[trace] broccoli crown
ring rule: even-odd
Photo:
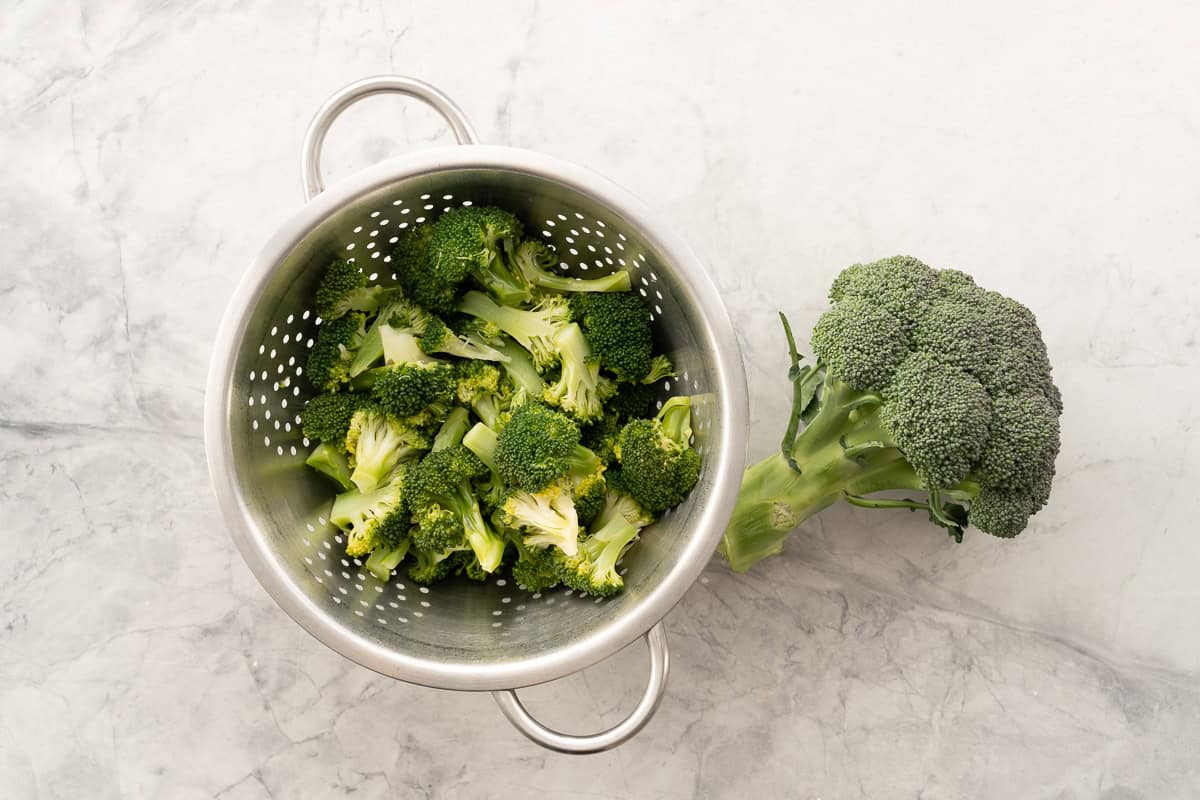
[[[557,573],[562,583],[580,592],[601,597],[616,595],[624,586],[624,581],[617,569],[617,564],[623,554],[638,536],[639,530],[617,515],[605,525],[580,542],[578,552],[573,556],[568,555],[556,556]]]
[[[366,287],[366,277],[359,269],[357,264],[340,258],[335,258],[328,266],[314,294],[314,305],[317,315],[328,321],[342,315],[345,309],[338,309],[347,293]]]
[[[573,454],[580,443],[580,429],[571,419],[542,405],[528,403],[514,410],[511,417],[498,434],[494,456],[497,471],[506,483],[527,491],[538,491],[566,474]]]
[[[356,351],[366,337],[366,315],[359,312],[351,312],[339,318],[323,322],[318,331],[314,345],[309,354],[305,370],[305,374],[312,387],[319,392],[335,392],[350,379],[350,364]]]
[[[373,406],[358,409],[351,418],[344,444],[354,467],[351,480],[362,492],[370,491],[382,483],[399,463],[412,458],[429,446],[428,437],[421,431],[414,428],[406,422]]]
[[[813,328],[812,348],[831,377],[854,389],[877,394],[882,399],[878,412],[880,443],[897,447],[929,490],[953,489],[968,478],[980,486],[970,506],[969,521],[981,530],[1001,536],[1013,536],[1046,501],[1060,442],[1061,397],[1053,381],[1046,349],[1033,314],[1019,302],[977,286],[971,277],[954,270],[937,271],[908,256],[848,267],[834,282],[830,295],[834,303]]]
[[[434,553],[441,553],[452,548],[465,547],[463,523],[460,517],[452,511],[435,503],[424,507],[413,514],[413,546],[419,551]]]
[[[302,431],[304,436],[313,440],[335,443],[339,448],[343,447],[353,413],[370,404],[369,398],[361,394],[347,392],[343,393],[316,395],[307,402],[301,414]]]
[[[515,491],[509,495],[500,508],[500,520],[505,526],[524,532],[524,543],[529,547],[537,548],[555,546],[567,555],[574,555],[577,551],[579,523],[569,486],[555,483],[537,492]]]
[[[691,434],[690,403],[687,398],[671,398],[680,402],[667,403],[654,419],[635,419],[625,425],[618,438],[615,450],[621,468],[620,481],[622,488],[650,512],[658,514],[682,502],[699,478],[700,456],[688,443]]]
[[[414,553],[416,560],[410,566],[407,572],[409,579],[418,584],[427,585],[439,582],[450,576],[459,565],[458,552],[447,552],[437,553],[416,549]]]
[[[439,363],[400,363],[384,369],[375,379],[372,388],[372,398],[383,409],[399,417],[408,417],[418,414],[431,406],[438,406],[440,412],[445,413],[445,406],[452,400],[455,383],[455,371],[451,365]]]
[[[651,370],[653,359],[653,340],[649,310],[639,294],[629,292],[616,293],[589,293],[572,295],[570,303],[574,319],[580,323],[591,351],[602,367],[612,372],[618,380],[637,383],[646,378]]]
[[[398,281],[405,291],[416,303],[435,313],[447,313],[453,311],[458,297],[457,283],[445,283],[431,267],[432,257],[430,246],[433,230],[433,224],[424,223],[402,234],[392,253],[391,265]]]
[[[459,402],[470,405],[482,397],[499,393],[501,385],[501,372],[497,367],[484,361],[476,360],[459,361],[456,366],[456,384],[455,391]]]

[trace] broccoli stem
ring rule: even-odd
[[[468,449],[494,473],[496,472],[495,455],[497,444],[497,435],[494,429],[481,422],[474,425],[463,438],[462,444]]]
[[[382,581],[388,581],[393,570],[402,562],[410,547],[410,540],[406,538],[396,547],[391,549],[380,547],[373,551],[365,563],[365,567],[373,576]]]
[[[319,445],[315,448],[306,460],[306,464],[334,481],[345,491],[355,488],[351,478],[351,472],[345,452],[339,447],[327,442]]]
[[[466,409],[461,407],[455,407],[449,413],[435,437],[431,449],[436,452],[461,443],[468,429],[469,421],[469,415]]]
[[[891,445],[881,427],[872,403],[862,404],[865,395],[839,382],[826,379],[817,415],[796,437],[789,456],[781,452],[751,467],[744,476],[741,491],[721,548],[735,571],[743,572],[761,559],[780,552],[784,538],[801,522],[848,496],[858,499],[882,490],[925,490],[922,482],[901,452]]]

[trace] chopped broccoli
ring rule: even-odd
[[[433,230],[433,224],[424,223],[401,235],[399,241],[393,250],[391,263],[400,284],[411,298],[421,306],[435,313],[448,313],[454,310],[458,300],[458,283],[446,283],[433,269],[430,246]]]
[[[410,547],[411,543],[409,536],[410,525],[406,513],[393,511],[381,520],[375,529],[374,535],[375,545],[363,566],[380,581],[389,581],[392,571],[402,562]]]
[[[398,417],[409,417],[435,407],[434,414],[440,418],[446,414],[455,391],[455,370],[450,364],[400,363],[382,369],[375,377],[371,390],[372,398],[381,409]]]
[[[523,347],[512,340],[506,337],[494,344],[495,348],[508,358],[501,365],[513,385],[527,396],[533,398],[540,398],[546,387],[546,383],[535,366],[531,354]]]
[[[433,441],[431,450],[441,450],[461,443],[469,425],[469,412],[464,408],[456,406],[447,415]]]
[[[580,432],[578,426],[566,416],[540,405],[530,403],[517,408],[497,436],[493,456],[497,471],[508,485],[534,493],[572,471],[581,476],[603,469],[596,455],[580,444]]]
[[[507,385],[503,385],[501,371],[494,365],[481,361],[464,361],[457,365],[457,376],[456,395],[459,402],[469,405],[479,418],[488,426],[495,426],[500,414],[507,408],[511,395]]]
[[[512,272],[526,282],[541,289],[559,292],[629,292],[631,288],[629,271],[620,270],[599,278],[589,279],[579,279],[551,272],[557,266],[558,258],[547,246],[535,240],[522,241],[510,254],[509,261],[512,267]]]
[[[652,384],[664,379],[669,378],[676,377],[677,373],[672,362],[668,356],[664,354],[653,356],[650,363],[650,368],[646,375],[641,379],[641,384]]]
[[[804,520],[841,499],[862,507],[921,510],[959,542],[967,524],[998,537],[1016,536],[1048,499],[1060,440],[1061,397],[1053,383],[1046,349],[1032,312],[1013,300],[979,287],[961,271],[936,271],[910,257],[897,257],[845,269],[831,287],[832,308],[817,321],[811,342],[818,363],[802,366],[787,321],[783,319],[792,360],[793,410],[780,453],[748,469],[722,549],[734,568],[742,572],[764,557],[780,552],[787,534]],[[893,499],[872,496],[887,489],[917,492],[917,498]]]
[[[357,349],[362,343],[366,335],[366,316],[358,312],[353,312],[332,320],[323,322],[318,331],[315,342],[309,354],[304,374],[314,389],[320,392],[336,392],[351,379],[350,365]]]
[[[458,286],[471,276],[502,303],[512,305],[529,301],[532,296],[529,285],[512,274],[504,262],[503,251],[522,235],[522,223],[512,214],[497,208],[484,206],[470,206],[453,209],[445,213],[435,222],[429,240],[430,268],[442,284]]]
[[[301,423],[303,435],[310,439],[323,442],[335,443],[339,448],[343,446],[352,416],[359,409],[369,404],[369,398],[364,395],[346,392],[317,395],[309,400],[301,413]]]
[[[581,525],[591,525],[603,507],[607,489],[607,483],[603,470],[598,470],[571,480],[571,493],[578,517]]]
[[[575,555],[578,547],[579,523],[569,486],[561,481],[552,484],[537,492],[514,490],[500,507],[500,520],[506,526],[524,533],[524,543],[531,548],[554,546],[567,555]]]
[[[439,353],[467,359],[505,362],[509,357],[488,344],[485,338],[475,333],[456,334],[438,317],[430,316],[418,340],[418,344],[422,351],[429,354]]]
[[[573,557],[561,557],[556,560],[558,576],[564,584],[578,591],[601,597],[613,596],[624,587],[623,579],[617,570],[617,564],[621,557],[638,536],[640,529],[620,515],[613,515],[606,523],[579,543],[579,552]]]
[[[570,309],[566,300],[559,296],[547,296],[532,309],[525,310],[497,304],[485,295],[476,291],[469,291],[463,297],[458,307],[460,311],[495,325],[529,352],[537,369],[542,372],[556,365],[559,360],[557,347],[554,343],[555,336],[570,320]]]
[[[468,543],[486,572],[493,572],[500,564],[506,544],[485,522],[471,484],[472,480],[486,475],[486,466],[464,446],[458,445],[429,453],[409,471],[406,483],[406,490],[411,508],[425,509],[435,505],[452,512],[460,522]]]
[[[412,459],[429,446],[428,437],[405,421],[374,407],[368,407],[354,412],[345,441],[353,469],[351,480],[360,491],[369,492],[381,484],[399,463]]]
[[[360,270],[357,263],[336,258],[328,266],[314,296],[314,307],[318,316],[327,321],[339,318],[352,311],[374,313],[378,307],[381,295],[385,290],[380,286],[367,287],[367,278]]]
[[[691,398],[678,395],[669,399],[653,420],[634,419],[621,430],[615,449],[625,490],[650,512],[658,514],[680,503],[697,483],[700,461],[698,453],[690,447],[691,429]]]
[[[351,478],[351,471],[343,442],[323,442],[312,451],[304,463],[310,467],[328,477],[336,483],[344,490],[355,488]]]
[[[579,325],[573,322],[559,330],[553,341],[561,360],[561,371],[558,380],[548,386],[543,393],[543,400],[557,406],[583,422],[599,419],[603,411],[602,403],[606,388],[602,387],[598,362],[592,358],[592,353]]]
[[[380,535],[380,525],[386,519],[397,517],[382,532],[389,535],[395,530],[390,526],[396,525],[407,514],[402,480],[393,480],[367,492],[353,490],[337,495],[330,512],[330,521],[347,534],[346,553],[353,557],[363,556],[375,549],[383,540]]]
[[[637,383],[646,378],[654,365],[652,329],[649,309],[637,293],[581,294],[572,296],[570,303],[574,319],[580,323],[585,337],[601,366],[610,371],[621,381]],[[659,363],[658,371],[664,367]]]
[[[555,555],[558,551],[554,548],[535,549],[527,547],[518,540],[515,545],[518,552],[518,557],[511,567],[511,574],[514,581],[529,592],[541,592],[560,583]]]

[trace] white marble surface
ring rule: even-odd
[[[1200,796],[1200,538],[1197,533],[1200,259],[1200,18],[1193,3],[540,3],[218,2],[7,3],[0,32],[0,350],[0,484],[7,556],[0,567],[0,793],[5,797],[412,797],[1183,798]],[[973,535],[958,548],[914,517],[837,507],[803,529],[780,556],[749,576],[733,576],[719,560],[668,619],[674,674],[661,712],[633,745],[582,760],[546,753],[518,738],[486,697],[402,686],[341,660],[293,625],[256,584],[229,543],[208,488],[200,431],[205,369],[218,317],[241,271],[275,227],[300,205],[297,152],[306,119],[329,92],[352,79],[389,70],[424,77],[455,96],[488,141],[544,150],[597,168],[659,206],[706,254],[741,334],[752,388],[754,456],[773,448],[786,405],[785,356],[772,312],[782,306],[804,327],[816,317],[828,279],[846,263],[901,252],[972,270],[985,285],[1020,296],[1040,315],[1068,408],[1053,506],[1013,543]],[[328,165],[334,176],[448,135],[428,111],[381,98],[334,128]],[[585,729],[618,718],[639,692],[643,657],[638,647],[582,676],[528,692],[533,706],[551,720]]]

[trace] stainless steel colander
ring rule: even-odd
[[[367,668],[406,681],[444,689],[492,691],[503,712],[522,733],[543,746],[567,752],[593,752],[617,745],[635,734],[652,717],[664,689],[669,657],[661,620],[689,588],[711,556],[732,508],[744,464],[747,410],[744,375],[733,331],[719,296],[694,253],[632,195],[590,171],[535,152],[476,144],[472,127],[454,103],[427,83],[389,75],[360,81],[338,92],[317,112],[305,139],[302,166],[308,203],[274,235],[244,275],[227,309],[215,344],[206,404],[206,444],[212,481],[228,526],[249,567],[280,607],[324,644]],[[332,256],[352,257],[373,280],[392,281],[388,252],[408,228],[455,205],[494,204],[518,213],[530,230],[555,248],[567,273],[589,276],[625,267],[653,311],[656,335],[677,366],[679,378],[661,384],[662,394],[700,394],[694,417],[695,445],[704,457],[700,481],[688,500],[646,531],[622,565],[627,589],[615,598],[600,600],[560,588],[532,595],[506,579],[416,587],[399,572],[388,584],[376,580],[344,552],[343,536],[326,519],[332,495],[326,482],[304,466],[307,448],[298,417],[310,391],[302,372],[318,323],[309,303],[316,283]],[[367,168],[325,191],[318,163],[325,133],[338,114],[363,97],[383,92],[404,94],[429,104],[447,120],[460,145],[413,153]],[[521,705],[514,689],[563,677],[610,656],[640,636],[647,640],[652,670],[644,697],[628,718],[604,733],[577,737],[539,724]]]

